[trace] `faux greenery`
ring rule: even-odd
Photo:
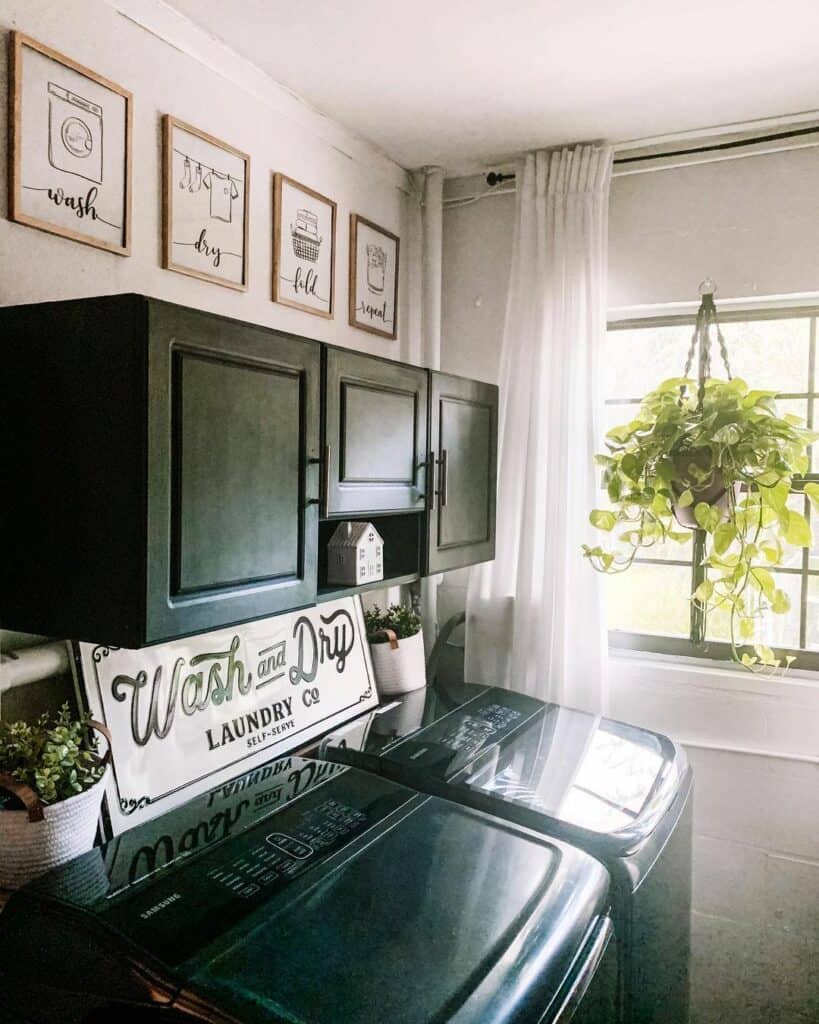
[[[84,792],[100,779],[104,771],[97,755],[95,739],[89,729],[90,715],[73,719],[66,703],[52,719],[45,713],[33,725],[23,721],[8,723],[0,722],[0,769],[36,791],[44,803],[51,804]]]
[[[809,469],[808,446],[819,437],[792,415],[778,416],[774,391],[750,390],[743,380],[706,380],[700,409],[695,380],[674,377],[645,396],[636,419],[610,430],[606,436],[607,453],[596,456],[612,508],[592,510],[589,521],[598,529],[615,535],[615,550],[584,545],[584,555],[597,570],[610,573],[625,571],[641,551],[667,541],[686,543],[692,532],[678,527],[672,507],[692,508],[696,522],[706,533],[705,565],[708,573],[691,598],[706,612],[719,608],[728,611],[733,658],[750,668],[760,665],[774,670],[794,658],[782,659],[757,639],[760,620],[767,613],[783,614],[791,607],[787,594],[777,586],[770,570],[782,564],[789,546],[803,547],[811,545],[811,529],[805,517],[788,504],[794,479]],[[697,499],[713,482],[720,473],[727,492],[727,509]],[[819,484],[805,483],[804,490],[814,506],[819,505]],[[755,652],[738,650],[747,643]]]
[[[366,610],[364,614],[367,637],[369,643],[380,643],[387,642],[388,638],[384,632],[387,628],[393,631],[398,639],[405,639],[413,636],[421,630],[422,624],[420,616],[410,608],[397,604],[393,604],[383,613],[377,604],[370,610]]]

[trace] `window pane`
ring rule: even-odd
[[[640,398],[665,379],[682,375],[693,331],[693,325],[638,328],[608,331],[606,349],[606,398]]]
[[[801,574],[773,572],[776,586],[784,591],[790,599],[791,606],[789,612],[782,614],[774,614],[768,611],[761,620],[754,640],[765,644],[775,649],[783,648],[794,649],[799,647],[801,583]],[[710,640],[730,642],[730,614],[727,608],[709,610],[705,637]],[[744,593],[750,609],[756,608],[757,593],[749,587]],[[736,642],[741,643],[739,636]]]
[[[751,387],[773,389],[783,392],[805,392],[808,388],[809,354],[809,318],[793,318],[789,319],[726,323],[721,325],[727,348],[733,377],[743,377]],[[711,360],[713,376],[724,376],[717,339],[714,335]]]
[[[691,571],[687,567],[636,563],[627,572],[607,577],[608,629],[647,634],[688,637],[690,629],[690,615]]]
[[[808,577],[806,630],[807,634],[806,641],[806,648],[814,650],[819,649],[819,577],[812,575]]]

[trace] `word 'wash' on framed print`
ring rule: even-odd
[[[163,115],[164,170],[163,193],[163,267],[239,290],[248,289],[248,245],[250,156],[204,132],[169,115]]]
[[[132,95],[128,91],[52,49],[19,32],[10,33],[10,79],[9,218],[14,221],[122,255],[130,254],[131,188]]]
[[[277,173],[274,178],[273,300],[327,318],[333,318],[334,295],[336,202],[281,174]]]
[[[357,214],[351,214],[350,229],[349,288],[349,321],[350,325],[375,334],[393,339],[397,337],[398,280],[399,243],[398,237]]]

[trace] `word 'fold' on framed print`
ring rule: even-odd
[[[356,214],[351,214],[350,239],[349,324],[372,333],[393,339],[397,338],[397,317],[399,238],[384,229]]]
[[[113,765],[106,788],[110,826],[114,834],[174,808],[316,738],[378,705],[360,598],[345,597],[310,608],[132,651],[82,642],[73,645],[74,661],[81,702],[111,730]]]
[[[10,93],[9,218],[14,221],[122,255],[129,255],[130,242],[132,93],[20,32],[10,33]]]
[[[163,267],[239,290],[246,290],[248,285],[248,248],[250,156],[204,132],[169,115],[164,115],[163,121],[164,165],[163,200]]]
[[[327,318],[333,318],[334,298],[335,237],[336,202],[277,172],[274,176],[274,209],[273,300]]]

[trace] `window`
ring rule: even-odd
[[[712,613],[706,625],[706,643],[700,646],[693,643],[695,610],[689,596],[704,577],[705,569],[692,563],[692,543],[670,542],[642,554],[627,572],[607,578],[610,644],[615,647],[715,658],[729,658],[727,613]],[[819,382],[817,370],[817,333],[819,308],[745,313],[720,313],[720,323],[726,340],[732,373],[752,386],[779,390],[778,410],[799,415],[810,427],[819,422]],[[607,338],[606,430],[635,417],[642,395],[667,378],[682,374],[694,326],[694,315],[623,322],[610,325]],[[791,610],[784,615],[767,615],[761,640],[778,651],[797,655],[797,668],[819,668],[819,519],[800,489],[805,480],[819,480],[819,443],[811,452],[811,473],[795,483],[790,502],[810,519],[815,539],[811,550],[793,548],[791,555],[775,573],[777,583],[791,598]],[[711,356],[715,375],[720,375],[721,365],[715,338]]]

